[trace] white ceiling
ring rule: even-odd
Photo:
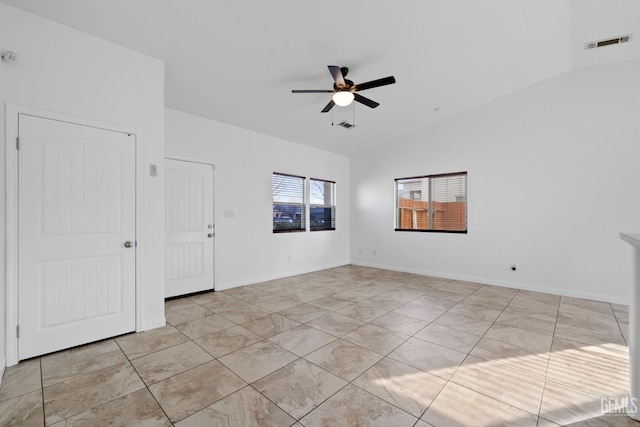
[[[151,56],[166,61],[166,106],[298,143],[348,155],[382,144],[391,144],[416,131],[573,68],[640,58],[640,0],[407,0],[397,1],[367,0],[328,0],[320,1],[282,0],[1,0],[3,2]],[[332,80],[326,65],[348,66],[350,79],[356,84],[394,74],[397,84],[368,90],[362,94],[382,104],[374,110],[357,103],[354,107],[334,107],[334,113],[320,114],[331,94],[292,94],[290,89],[332,89]],[[630,43],[585,51],[583,43],[630,33],[635,35]],[[354,112],[356,128],[347,130],[330,124],[345,120],[352,122]]]

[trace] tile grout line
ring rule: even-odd
[[[471,357],[471,352],[484,337],[502,314],[515,298],[519,294],[519,289],[505,306],[502,310],[500,315],[491,323],[487,329],[478,340],[474,346],[470,349],[465,357],[462,361],[456,368],[445,384],[442,388],[423,412],[419,418],[420,420],[424,416],[433,403],[441,393],[448,384],[451,383],[457,386],[462,387],[504,404],[508,405],[517,409],[522,410],[521,408],[518,408],[508,403],[504,402],[480,392],[470,389],[453,381],[453,378],[457,372],[459,368],[470,355]],[[470,296],[477,292],[481,287],[475,291],[468,295],[465,299]],[[455,305],[456,306],[464,302],[464,299]],[[445,314],[449,312],[448,310]],[[452,309],[455,307],[454,305]]]
[[[354,345],[382,356],[382,358],[372,365],[367,368],[361,373],[352,380],[348,381],[329,371],[306,359],[305,356],[301,356],[296,360],[285,366],[292,364],[301,359],[303,359],[307,362],[337,377],[343,379],[341,380],[347,381],[347,384],[325,399],[304,415],[297,419],[299,423],[299,421],[324,403],[349,385],[352,385],[365,392],[373,396],[374,398],[379,399],[388,404],[393,406],[402,411],[417,419],[414,425],[418,423],[421,418],[421,416],[416,417],[416,416],[399,407],[393,403],[385,400],[373,394],[368,391],[363,389],[354,383],[355,381],[363,375],[370,369],[374,366],[378,364],[382,360],[388,357],[392,353],[399,347],[410,339],[412,338],[424,328],[422,328],[411,335],[404,334],[400,334],[406,336],[407,338],[400,343],[391,350],[385,354],[378,353],[360,345],[344,339],[345,336],[356,330],[368,325],[379,326],[370,322],[389,313],[412,302],[426,294],[422,294],[413,299],[409,300],[405,303],[400,306],[377,317],[368,322],[366,322],[362,325],[343,335],[336,338],[347,342]],[[400,363],[404,365],[420,371],[421,370],[405,363],[394,359],[390,359],[398,363]],[[309,353],[310,354],[318,350],[327,346],[335,341],[335,340],[322,346]],[[381,327],[394,334],[394,335],[399,333],[392,331],[381,326]],[[437,320],[437,318],[431,322],[427,323],[426,327]],[[274,372],[272,372],[261,378],[261,379],[270,375]],[[336,311],[331,312],[336,313],[341,310]],[[443,315],[449,311],[447,309]],[[268,397],[263,395],[266,398],[271,401]],[[260,380],[258,378],[254,383]],[[280,407],[274,402],[273,402],[276,406]],[[432,401],[435,400],[435,396]],[[359,320],[358,318],[354,320]],[[290,413],[289,415],[293,417]],[[370,298],[375,297],[371,296]],[[255,390],[260,392],[257,389]],[[380,293],[384,293],[384,291]],[[312,327],[314,326],[308,325]],[[349,316],[344,316],[347,317]],[[448,347],[443,347],[446,348]],[[278,370],[274,371],[275,372]],[[429,374],[432,375],[434,374]],[[446,382],[445,385],[446,387]]]
[[[299,356],[296,354],[291,352],[285,348],[269,340],[273,337],[266,338],[262,335],[263,341],[267,341],[277,346],[290,353],[294,354],[299,357],[295,360],[280,368],[275,371],[271,372],[256,380],[251,383],[248,383],[249,386],[253,388],[253,389],[286,413],[298,422],[303,418],[313,411],[332,397],[341,391],[349,385],[352,385],[365,392],[371,394],[367,391],[352,383],[372,367],[376,365],[379,361],[384,359],[398,347],[408,340],[412,336],[408,336],[405,340],[385,355],[381,355],[381,354],[346,340],[343,340],[343,337],[356,330],[366,325],[372,324],[369,322],[365,322],[364,324],[347,333],[342,336],[336,336],[326,332],[318,329],[306,323],[301,323],[301,325],[306,325],[315,329],[337,338],[328,343],[315,349],[309,353],[307,355],[319,350],[329,345],[337,340],[342,340],[351,344],[362,348],[367,351],[372,351],[372,352],[382,356],[382,358],[375,363],[369,367],[363,372],[350,381],[348,381],[341,377],[328,371],[320,366],[310,361],[303,356]],[[335,392],[323,400],[313,408],[302,416],[298,418],[287,412],[284,408],[280,407],[277,403],[273,401],[267,396],[262,393],[252,385],[255,383],[279,370],[284,368],[297,362],[303,360],[308,363],[343,380],[346,381],[346,384]],[[395,405],[382,399],[381,400],[416,418],[413,414],[410,414],[403,409],[398,407]],[[383,314],[371,320],[374,320],[390,312],[386,312]],[[337,313],[337,311],[332,311],[323,317],[330,315],[332,313]],[[373,395],[377,399],[381,399],[374,395]],[[396,332],[390,331],[392,333],[396,334]],[[418,416],[416,423],[418,422],[419,418]],[[284,331],[281,333],[285,333],[288,331]],[[359,320],[358,318],[354,320]],[[227,368],[231,370],[228,366]],[[283,309],[282,311],[287,309]],[[313,320],[309,321],[312,322]]]
[[[477,292],[477,290],[482,288],[482,286],[481,286],[470,294],[466,295],[464,299],[457,301],[455,305],[448,309],[442,314],[431,321],[429,322],[422,328],[410,336],[410,338],[414,338],[423,341],[419,338],[415,337],[415,335],[416,335],[429,326],[433,324],[437,324],[435,322],[440,318],[446,314],[452,309],[463,302],[468,297],[476,292]],[[451,381],[451,380],[457,371],[457,367],[456,369],[452,374],[446,381],[442,388],[437,392],[429,404],[422,412],[417,418],[417,420],[414,426],[419,422],[426,413],[431,406],[433,404],[444,389]],[[422,372],[425,372],[413,366],[397,360],[395,359],[391,359],[399,363],[406,364],[404,365],[409,366]],[[441,347],[445,348],[450,349],[450,348],[438,345],[438,344],[429,342],[432,344]],[[446,284],[437,288],[437,290],[439,290],[443,289],[446,285]],[[430,373],[426,372],[427,374],[433,375],[439,378],[444,379],[444,378],[438,376]],[[415,299],[399,307],[398,308],[402,307],[407,304],[413,301],[415,301]],[[465,358],[461,363],[462,364],[466,359],[466,355]],[[484,336],[488,330],[487,328],[487,331],[481,336]],[[467,355],[468,356],[471,351],[471,349]],[[467,317],[471,317],[469,316],[464,316]],[[409,340],[407,338],[407,340],[405,342]],[[458,367],[460,366],[459,364]]]
[[[411,335],[401,334],[407,336],[407,337],[403,342],[399,344],[390,351],[385,355],[382,355],[382,358],[371,366],[369,367],[355,378],[347,383],[347,384],[335,393],[332,396],[336,394],[341,390],[345,388],[348,385],[352,385],[359,388],[359,389],[371,394],[371,393],[366,390],[365,390],[353,383],[356,379],[360,377],[366,372],[385,358],[403,344],[410,339],[416,337],[414,336],[431,324],[432,324],[439,318],[445,315],[446,314],[453,308],[464,301],[464,299],[456,303],[454,306],[447,310],[442,314],[434,319],[430,322],[427,323],[424,328],[422,328]],[[385,313],[378,317],[381,317],[408,304],[409,304],[419,298],[426,295],[426,293],[421,293],[423,294],[419,295],[403,304],[401,306],[394,309]],[[420,420],[422,415],[424,415],[424,414],[428,408],[418,417],[416,417],[412,414],[410,414],[406,411],[404,409],[400,408],[394,404],[383,399],[383,401],[395,407],[412,416],[415,418],[417,418],[416,423]],[[433,403],[444,387],[450,382],[451,382],[451,379],[457,370],[460,365],[458,365],[458,366],[454,372],[451,376],[447,381],[443,387],[434,398],[431,403]],[[346,333],[345,335],[336,338],[343,340],[344,336],[345,336],[354,331],[366,325],[373,324],[369,321],[351,331]],[[390,359],[397,362],[418,370],[423,372],[425,372],[421,370],[405,363],[394,359]],[[322,401],[323,402],[317,405],[317,406],[302,417],[300,419],[307,415],[329,399],[331,396],[326,399]],[[513,296],[507,304],[503,309],[501,313],[502,313],[515,297],[519,292],[518,290]],[[354,343],[350,342],[352,341],[344,340],[345,341],[362,348],[368,351],[373,351],[371,350],[361,346],[356,343]],[[470,294],[466,295],[465,299],[472,295],[484,286],[480,286]],[[301,358],[307,361],[308,362],[313,364],[319,368],[324,370],[325,369],[309,361],[302,356],[303,357],[299,357],[296,361],[300,359]],[[495,322],[495,319],[489,326],[489,327],[485,333],[479,338],[481,339],[488,331]],[[514,406],[493,398],[489,396],[486,396],[494,400],[496,400],[504,404],[506,404],[513,407]],[[313,351],[316,351],[332,343],[329,343],[322,346],[315,350]],[[434,343],[430,343],[437,346],[449,349],[448,347],[444,347]],[[396,333],[397,332],[386,329],[395,335]],[[267,376],[272,374],[273,372],[264,376],[263,378]],[[337,310],[339,311],[334,311],[331,313],[336,313],[341,310]],[[444,286],[439,287],[439,289],[443,287],[447,285],[442,285]],[[469,355],[470,351],[467,353],[467,357]],[[372,396],[374,396],[379,399],[380,398],[374,395]],[[375,318],[371,320],[373,320],[377,319],[377,317]],[[384,291],[380,293],[384,293],[386,291]],[[466,317],[470,316],[466,316],[462,315],[462,316]],[[379,354],[381,353],[373,352]],[[312,327],[314,326],[308,325]],[[382,327],[385,329],[387,328]],[[294,361],[295,362],[290,362],[292,363],[296,362]],[[255,381],[259,381],[259,378],[258,380]],[[457,386],[457,383],[453,383],[456,384]],[[535,417],[535,414],[531,414],[534,415]],[[268,340],[268,339],[269,338],[265,339]],[[398,286],[401,287],[403,286]],[[483,319],[478,319],[481,320]],[[378,325],[373,325],[376,326]],[[415,338],[418,339],[420,338]]]
[[[612,311],[617,324],[619,330],[622,337],[624,341],[626,346],[628,347],[629,345],[628,341],[623,332],[621,325],[621,323],[611,303],[609,303],[609,305]]]
[[[337,394],[345,388],[350,385],[352,385],[365,392],[384,402],[393,406],[406,413],[407,413],[415,418],[414,414],[410,414],[405,410],[397,406],[392,403],[380,398],[365,390],[353,383],[357,379],[387,356],[382,356],[382,358],[378,361],[369,367],[365,369],[365,371],[358,375],[353,380],[349,381],[331,372],[311,361],[310,361],[303,356],[299,356],[297,359],[282,367],[264,376],[249,384],[255,390],[277,406],[293,418],[298,422],[303,418],[312,412],[332,397]],[[274,402],[267,396],[262,393],[253,386],[254,383],[259,381],[274,373],[275,372],[301,360],[301,359],[310,364],[346,382],[346,384],[326,398],[305,414],[298,418],[294,417],[292,414],[288,413],[285,409],[280,407],[276,402]],[[327,346],[337,340],[331,342],[326,344],[307,354],[307,355]],[[356,344],[348,341],[351,344],[355,345],[364,349],[368,351],[372,351]],[[335,339],[342,339],[340,336]],[[394,348],[389,354],[395,350]],[[380,353],[373,352],[379,355]]]
[[[138,376],[140,380],[144,385],[147,391],[152,397],[160,409],[172,426],[174,425],[173,421],[170,418],[156,397],[151,391],[146,383],[142,378],[137,368],[133,365],[132,361],[129,357],[124,351],[118,342],[114,338],[114,340],[124,355],[127,359],[127,360]],[[143,357],[145,356],[140,356]]]
[[[538,419],[536,425],[540,425],[540,419],[542,416],[541,412],[542,410],[547,381],[548,381],[548,372],[551,360],[552,350],[555,339],[555,335],[559,316],[561,304],[563,302],[561,296],[558,303],[558,307],[556,313],[556,318],[554,324],[554,328],[553,332],[551,345],[549,349],[549,355],[545,369],[545,371],[543,383],[542,392],[539,405],[538,414]]]
[[[38,363],[40,367],[40,376],[41,392],[42,404],[43,422],[43,426],[46,426],[46,417],[45,408],[44,387],[43,375],[42,362],[42,357],[39,357]]]
[[[85,376],[97,373],[114,367],[120,364],[124,364],[125,360],[117,363],[102,367],[96,370],[82,374],[72,376],[66,379],[60,380],[45,387],[43,379],[42,360],[46,355],[43,356],[39,357],[41,369],[41,380],[43,400],[43,412],[44,410],[44,389],[52,387],[70,381],[75,381]],[[115,337],[112,337],[79,346],[77,347],[87,346],[93,344],[112,341],[116,344],[126,360],[138,376],[142,383],[146,385],[129,359],[115,339]],[[130,393],[112,398],[95,406],[87,408],[77,413],[75,413],[63,419],[66,420],[92,410],[128,395],[136,392],[140,390],[135,390]],[[52,354],[60,353],[59,352],[49,353]],[[45,427],[46,425],[46,418],[45,420]],[[67,350],[61,350],[62,352]]]

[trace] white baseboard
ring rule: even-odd
[[[225,283],[223,284],[217,283],[215,290],[220,291],[229,289],[241,286],[259,283],[267,281],[279,279],[297,275],[305,274],[323,270],[333,268],[344,266],[350,264],[347,262],[339,262],[310,268],[290,271],[270,275],[258,276],[243,280]]]
[[[617,297],[606,294],[576,291],[571,289],[559,288],[545,287],[529,284],[498,280],[480,277],[454,274],[426,270],[414,269],[408,269],[382,264],[352,261],[351,264],[360,266],[384,269],[394,271],[410,273],[423,275],[447,279],[458,280],[517,289],[551,294],[599,301],[618,304],[628,305],[629,301],[621,297]]]
[[[349,263],[336,263],[305,269],[284,272],[278,274],[258,276],[248,279],[221,284],[216,285],[216,290],[220,291],[242,286],[303,274],[339,267],[350,264],[360,266],[384,269],[394,271],[410,273],[448,279],[465,281],[477,283],[551,294],[606,302],[618,304],[628,305],[629,301],[621,297],[617,297],[602,293],[583,292],[570,289],[538,286],[531,284],[499,280],[481,277],[447,273],[438,271],[405,268],[377,263],[372,263],[356,261],[352,261]]]

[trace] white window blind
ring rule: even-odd
[[[306,224],[305,219],[306,215],[305,184],[305,177],[279,173],[273,173],[272,178],[273,222],[273,233],[284,232],[306,231]]]
[[[335,230],[336,184],[332,181],[310,178],[310,184],[309,195],[310,201],[310,231],[331,230]]]
[[[449,174],[431,175],[396,179],[396,231],[426,231],[467,233],[467,171]]]

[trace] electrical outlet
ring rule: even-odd
[[[373,253],[374,257],[376,255],[376,251],[374,248]]]

